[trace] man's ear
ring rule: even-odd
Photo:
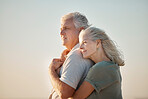
[[[99,39],[95,41],[97,42],[97,48],[99,48],[101,44],[101,40]]]

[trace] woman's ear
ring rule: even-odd
[[[99,39],[95,41],[97,42],[97,48],[99,48],[101,44],[101,40]]]
[[[84,27],[81,27],[79,30],[80,33],[83,29],[84,31]]]

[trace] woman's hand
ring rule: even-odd
[[[70,99],[74,99],[71,97],[67,98]]]
[[[60,71],[62,66],[60,67],[56,70],[56,72],[59,76],[60,75]]]
[[[50,70],[51,69],[57,70],[63,63],[64,62],[60,60],[62,59],[53,59],[50,65],[49,66]]]
[[[51,64],[49,66],[49,70],[50,70],[53,71],[51,70],[57,71],[55,72],[59,75],[61,68],[61,67],[64,62],[66,58],[65,56],[69,53],[69,50],[67,49],[63,51],[61,55],[60,59],[56,58],[52,60]]]
[[[61,61],[65,61],[66,57],[66,55],[70,52],[68,51],[70,50],[66,49],[62,52],[61,57]]]

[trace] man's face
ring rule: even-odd
[[[80,30],[78,28],[77,30],[73,22],[73,19],[68,19],[64,21],[62,21],[61,26],[61,30],[60,34],[62,39],[63,45],[67,47],[67,49],[71,50],[79,41],[79,37],[78,39]]]

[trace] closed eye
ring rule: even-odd
[[[67,27],[65,27],[65,30],[70,29]]]
[[[84,41],[83,40],[83,44],[86,44],[88,42]]]

